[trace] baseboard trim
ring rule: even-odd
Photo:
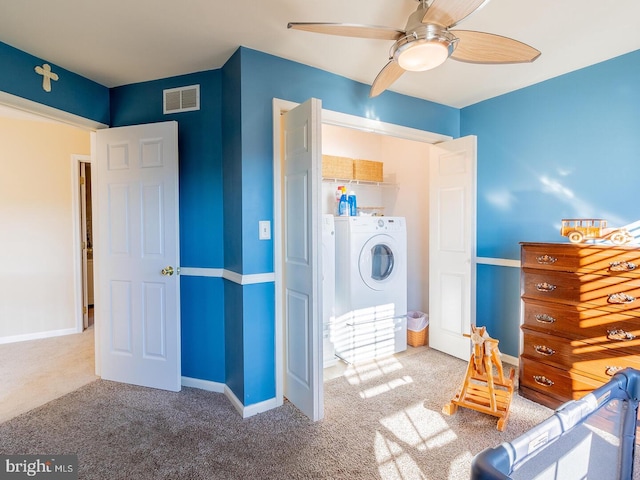
[[[0,344],[4,344],[13,343],[32,340],[42,339],[73,334],[79,333],[75,327],[72,328],[64,329],[41,332],[32,333],[12,336],[0,337]]]
[[[275,397],[259,403],[247,406],[244,406],[231,389],[227,386],[225,386],[225,394],[235,408],[242,417],[244,419],[272,409],[278,407],[279,405]]]
[[[275,398],[270,399],[253,405],[245,406],[242,403],[227,385],[222,383],[188,377],[181,377],[181,382],[182,386],[200,389],[217,393],[221,393],[225,395],[234,407],[244,419],[280,406]]]
[[[243,418],[247,418],[255,415],[272,409],[282,405],[278,403],[276,397],[258,403],[250,405],[243,408]]]
[[[188,377],[181,377],[181,382],[182,386],[196,388],[208,391],[219,393],[224,393],[226,385],[222,383]]]

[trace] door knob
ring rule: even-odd
[[[174,272],[174,270],[172,266],[167,266],[161,270],[161,274],[165,276],[172,276]]]

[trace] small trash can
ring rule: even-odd
[[[419,311],[409,311],[407,314],[407,344],[411,346],[416,347],[428,345],[428,328],[429,322],[427,314]]]

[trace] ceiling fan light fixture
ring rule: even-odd
[[[419,32],[414,32],[398,40],[393,46],[391,50],[390,55],[398,64],[403,69],[409,71],[426,71],[437,67],[446,61],[453,51],[456,38],[445,30],[437,30],[426,25],[423,30]]]
[[[403,50],[399,51],[397,58],[397,62],[404,70],[411,71],[426,71],[437,67],[446,61],[449,55],[449,51],[447,46],[440,42],[434,41],[419,41],[407,45]]]

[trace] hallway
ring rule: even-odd
[[[98,378],[95,374],[94,359],[94,328],[90,327],[81,334],[76,334],[0,345],[0,423],[64,395]]]

